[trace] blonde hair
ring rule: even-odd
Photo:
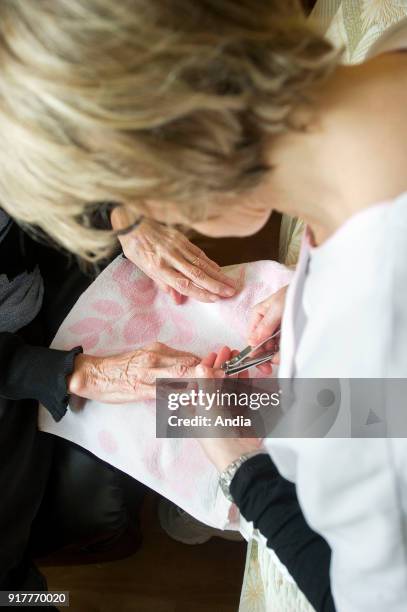
[[[137,213],[144,213],[143,203],[148,199],[177,202],[191,220],[204,216],[205,202],[220,194],[237,194],[256,185],[265,171],[263,151],[266,136],[289,129],[292,111],[304,100],[309,86],[327,76],[337,64],[338,54],[305,19],[297,1],[286,0],[0,0],[0,206],[21,223],[36,227],[67,249],[90,261],[106,256],[116,239],[111,232],[92,229],[86,221],[90,212],[106,201],[124,203]]]

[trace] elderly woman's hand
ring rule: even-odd
[[[68,381],[68,391],[72,394],[83,398],[112,403],[125,403],[155,398],[155,383],[157,378],[173,378],[192,377],[196,376],[195,369],[201,359],[192,354],[176,350],[158,342],[149,346],[143,347],[130,352],[108,357],[98,357],[87,355],[77,355],[75,359],[74,370]]]
[[[177,304],[182,303],[184,296],[191,297],[204,302],[212,302],[224,297],[232,297],[236,292],[235,282],[223,273],[218,264],[208,258],[203,251],[193,244],[179,231],[174,228],[163,225],[150,219],[143,219],[141,223],[132,231],[119,237],[123,251],[127,258],[135,264],[164,290],[171,295]],[[111,218],[113,229],[119,230],[129,226],[131,221],[126,210],[118,207],[112,211]]]

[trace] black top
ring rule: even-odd
[[[252,523],[267,540],[267,546],[273,550],[317,612],[334,612],[335,608],[331,592],[329,574],[331,551],[325,540],[310,528],[305,520],[297,498],[295,485],[281,476],[268,454],[260,454],[245,461],[235,474],[230,487],[231,493],[244,518]]]
[[[72,351],[57,351],[41,346],[31,346],[23,340],[24,333],[10,333],[18,332],[32,323],[39,313],[43,297],[43,284],[36,258],[36,251],[32,240],[0,209],[0,398],[13,400],[28,399],[40,401],[51,413],[56,420],[60,420],[66,411],[68,402],[66,376],[72,372],[74,357],[81,349],[77,348]]]

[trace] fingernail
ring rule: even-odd
[[[221,291],[222,296],[228,297],[232,297],[236,293],[236,289],[235,289],[231,287],[223,287]]]

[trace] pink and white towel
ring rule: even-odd
[[[228,274],[241,279],[242,289],[236,297],[209,304],[188,299],[185,304],[178,306],[132,263],[120,256],[102,272],[77,302],[61,326],[52,344],[53,348],[68,349],[80,344],[86,353],[100,356],[129,351],[156,341],[202,356],[225,345],[235,348],[246,346],[247,321],[251,307],[290,281],[292,273],[277,262],[263,261],[226,268]],[[67,439],[86,449],[105,461],[127,473],[169,499],[206,524],[223,529],[239,528],[238,510],[223,496],[218,486],[218,475],[194,439],[156,439],[155,401],[147,401],[118,405],[87,401],[83,409],[69,411],[59,423],[55,423],[46,410],[41,406],[39,420],[40,429]]]

